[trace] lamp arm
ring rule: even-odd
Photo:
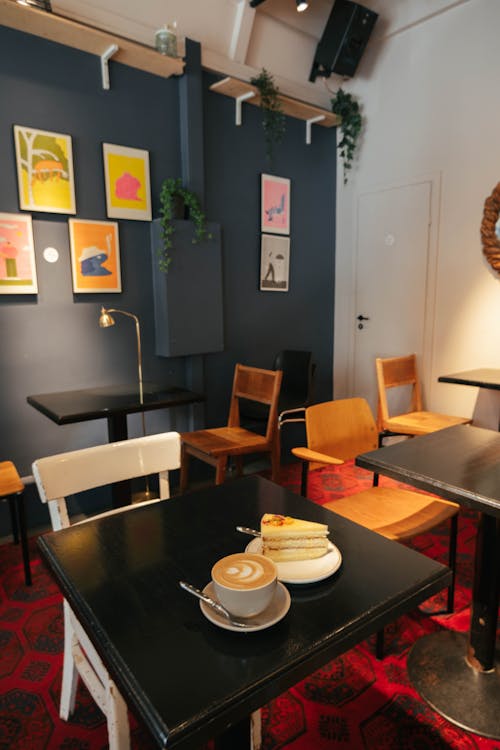
[[[107,309],[107,313],[119,313],[134,320],[136,329],[137,347],[137,353],[138,375],[139,381],[140,403],[143,404],[143,388],[142,365],[142,354],[141,337],[139,320],[137,316],[129,312],[112,308]]]

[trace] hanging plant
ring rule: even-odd
[[[343,160],[344,174],[344,185],[348,180],[348,172],[351,168],[358,139],[362,129],[362,118],[358,101],[350,94],[339,89],[334,97],[331,101],[332,112],[338,115],[341,119],[340,127],[342,132],[342,137],[337,147]]]
[[[196,195],[182,185],[182,181],[178,178],[166,178],[162,184],[160,192],[160,216],[161,234],[164,246],[158,250],[160,271],[167,272],[171,262],[170,250],[173,246],[173,235],[175,231],[172,221],[175,218],[183,218],[185,214],[194,224],[194,235],[192,242],[197,243],[205,239],[212,239],[212,235],[207,230],[207,220]],[[182,207],[181,214],[179,217],[179,201]]]
[[[250,82],[258,89],[260,96],[260,105],[263,111],[263,125],[266,147],[266,155],[271,165],[273,163],[274,147],[282,141],[285,131],[285,116],[283,112],[279,98],[279,88],[275,85],[273,77],[264,67],[258,77],[252,78]]]

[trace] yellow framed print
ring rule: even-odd
[[[69,219],[69,226],[71,262],[72,270],[73,292],[80,293],[122,292],[121,279],[118,223],[114,222],[91,220]]]
[[[151,221],[150,173],[149,168],[149,151],[105,143],[103,143],[103,157],[106,195],[107,213],[108,218],[116,218],[146,221]]]
[[[20,209],[43,212],[70,214],[76,214],[72,146],[71,136],[22,126],[14,125],[14,132],[19,200]]]

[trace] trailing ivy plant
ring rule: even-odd
[[[263,111],[263,125],[266,147],[266,155],[270,163],[273,164],[274,146],[282,141],[285,131],[285,116],[283,112],[279,98],[279,89],[275,84],[273,76],[264,67],[258,76],[253,78],[249,81],[258,89],[260,96],[260,105]]]
[[[175,211],[176,199],[180,199],[188,211],[189,219],[193,221],[195,230],[192,242],[197,243],[205,239],[212,239],[212,235],[207,230],[207,220],[196,195],[191,191],[183,186],[180,178],[166,178],[162,184],[160,192],[160,216],[161,234],[164,246],[158,250],[160,271],[167,272],[172,260],[170,251],[173,246],[173,235],[175,231],[172,221],[175,217]]]
[[[362,129],[363,122],[358,101],[350,94],[339,89],[334,97],[331,101],[332,112],[338,115],[341,119],[340,127],[342,132],[342,137],[339,142],[337,147],[343,160],[344,174],[344,185],[348,180],[348,172],[351,168],[358,139]]]

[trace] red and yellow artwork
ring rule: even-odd
[[[36,294],[38,290],[37,285],[31,215],[0,213],[0,294]]]
[[[121,292],[121,280],[118,226],[116,222],[70,219],[69,224],[73,285],[73,292],[78,293]]]
[[[107,209],[107,215],[111,218],[120,218],[151,221],[151,213],[149,163],[149,152],[142,150],[104,143],[103,152]]]
[[[15,125],[14,127],[19,199],[20,208],[35,211],[72,214],[76,212],[75,202],[71,136]]]

